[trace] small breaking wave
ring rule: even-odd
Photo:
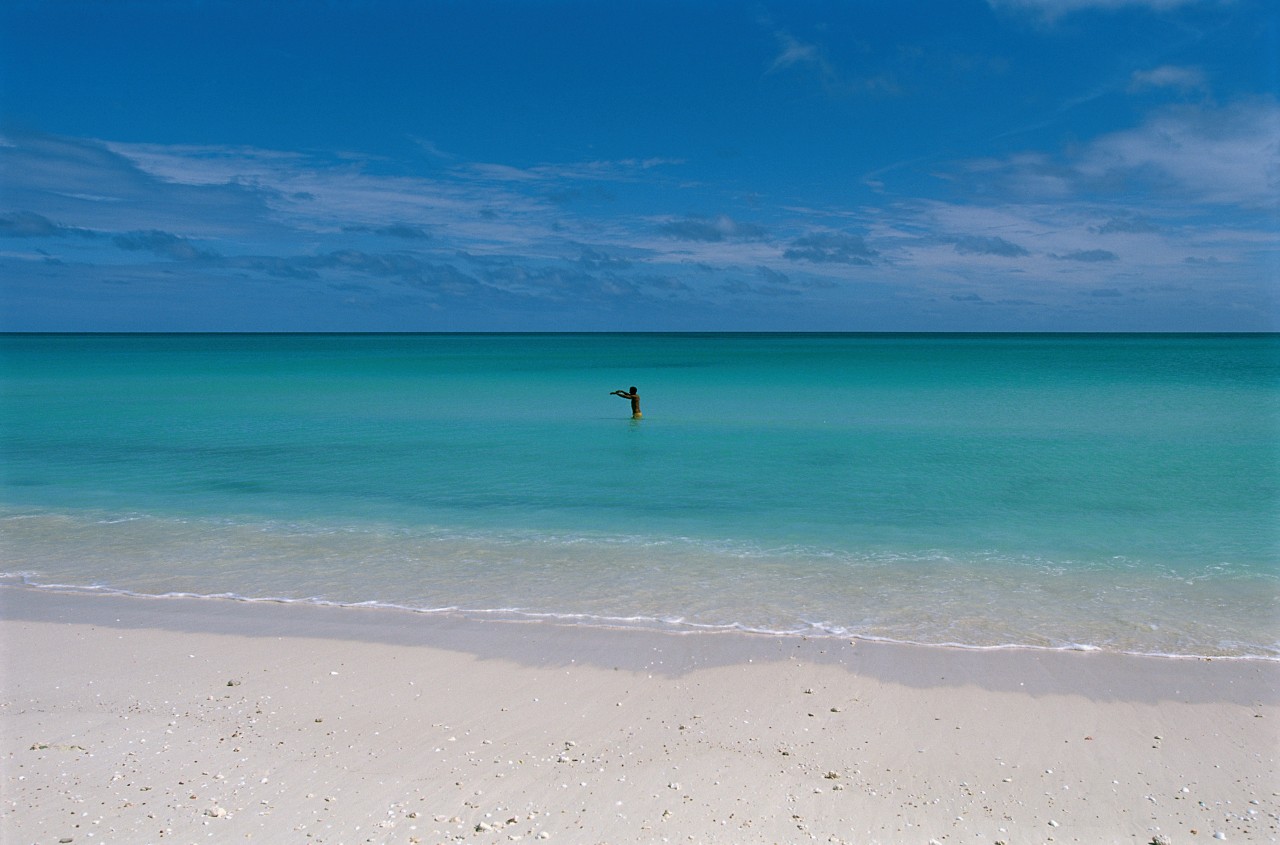
[[[1166,659],[1280,661],[1280,643],[1264,652],[1261,646],[1238,646],[1255,649],[1255,653],[1190,652],[1186,653],[1109,647],[1090,643],[1067,642],[1056,644],[1017,642],[982,644],[952,640],[885,636],[854,630],[847,626],[810,622],[774,627],[737,622],[696,622],[679,615],[614,615],[573,612],[534,611],[515,607],[474,607],[451,605],[429,607],[377,600],[345,601],[315,596],[297,597],[270,595],[245,595],[232,592],[205,593],[186,591],[151,593],[97,584],[83,585],[38,581],[32,572],[0,572],[0,588],[35,590],[89,596],[117,596],[147,600],[178,599],[204,601],[228,601],[256,604],[304,605],[340,609],[361,609],[491,621],[536,623],[616,630],[656,631],[668,634],[691,636],[725,634],[784,638],[825,639],[983,652],[1024,651],[1111,653]]]

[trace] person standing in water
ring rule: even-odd
[[[632,419],[642,419],[642,414],[640,408],[639,395],[636,387],[631,385],[629,393],[621,390],[615,390],[609,395],[614,395],[631,400]]]

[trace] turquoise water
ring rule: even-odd
[[[682,630],[739,629],[981,646],[1085,647],[1146,653],[1280,657],[1280,339],[1276,336],[665,335],[0,336],[0,536],[6,582],[126,591],[319,601]],[[607,394],[638,385],[645,419],[632,421],[627,401]]]

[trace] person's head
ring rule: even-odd
[[[628,389],[631,394],[635,394],[638,392],[636,386],[632,386]]]

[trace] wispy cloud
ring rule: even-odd
[[[768,68],[768,72],[772,73],[799,65],[812,67],[822,74],[828,76],[834,76],[834,69],[818,45],[801,41],[787,31],[779,31],[774,33],[779,43],[779,51]]]
[[[627,258],[589,247],[583,247],[577,263],[591,270],[625,270],[630,268],[634,263]]]
[[[766,75],[778,74],[788,70],[808,71],[816,77],[829,94],[840,96],[865,93],[885,95],[897,94],[900,90],[899,85],[890,74],[884,73],[867,76],[857,76],[841,69],[828,57],[826,49],[818,43],[804,41],[785,30],[775,30],[773,34],[778,43],[778,51],[766,70]]]
[[[678,159],[654,157],[642,159],[626,159],[611,161],[591,161],[570,163],[542,164],[526,167],[516,167],[504,164],[490,163],[472,163],[459,166],[459,173],[473,175],[485,180],[519,183],[573,181],[604,181],[627,182],[643,178],[647,171],[666,166],[674,166],[683,163]]]
[[[1152,197],[1177,197],[1184,201],[1271,208],[1280,202],[1280,105],[1272,98],[1255,98],[1223,106],[1203,105],[1178,105],[1156,111],[1139,126],[1103,135],[1060,155],[1040,151],[968,162],[953,177],[970,184],[970,189],[1029,198],[1071,197],[1139,192]]]
[[[689,188],[672,195],[668,159],[552,164],[506,169],[465,162],[406,176],[355,156],[235,148],[113,144],[87,140],[9,137],[1,147],[8,181],[0,210],[0,239],[10,240],[0,266],[31,280],[79,279],[160,289],[179,278],[246,291],[292,290],[294,296],[340,296],[371,313],[427,307],[445,313],[568,313],[579,306],[597,314],[633,314],[646,308],[709,314],[725,307],[755,309],[765,323],[779,307],[834,313],[871,301],[907,303],[899,308],[1041,309],[1116,306],[1118,299],[1088,292],[1119,290],[1127,301],[1191,296],[1192,283],[1214,273],[1219,295],[1235,286],[1241,301],[1259,303],[1261,255],[1275,243],[1266,223],[1267,180],[1275,171],[1277,106],[1267,99],[1221,107],[1202,105],[1160,110],[1132,128],[1065,150],[1040,150],[937,167],[952,192],[948,201],[894,194],[873,204],[824,207],[725,200],[724,196]],[[724,209],[707,215],[638,213],[635,206],[599,203],[588,213],[548,200],[549,190],[585,190],[606,178],[648,191],[649,200]],[[1205,208],[1230,205],[1233,213],[1256,216],[1209,228],[1195,219]],[[1184,285],[1177,290],[1136,289],[1143,278]]]
[[[349,232],[361,232],[414,241],[423,241],[428,240],[432,237],[423,227],[404,224],[392,224],[394,225],[378,226],[356,225],[344,226],[343,230]]]
[[[879,253],[868,245],[862,236],[841,232],[815,232],[793,240],[782,256],[793,261],[804,261],[821,264],[846,264],[870,266]]]
[[[1189,5],[1211,2],[1214,0],[988,0],[989,5],[996,9],[1036,14],[1048,20],[1053,20],[1068,14],[1089,10],[1111,11],[1128,8],[1143,8],[1158,12],[1162,12]]]
[[[177,181],[147,170],[102,142],[34,134],[9,134],[0,153],[4,160],[4,203],[17,211],[39,214],[64,226],[102,232],[157,229],[223,236],[248,233],[250,220],[256,228],[267,208],[262,190],[239,181]]]
[[[1158,227],[1145,217],[1135,216],[1133,217],[1119,217],[1111,218],[1100,224],[1091,229],[1099,234],[1146,234],[1159,231]]]
[[[1128,85],[1130,91],[1141,91],[1151,89],[1172,88],[1184,91],[1207,90],[1208,86],[1204,72],[1201,68],[1169,65],[1164,65],[1145,71],[1134,71]]]
[[[90,230],[60,225],[39,214],[27,211],[19,211],[13,213],[0,215],[0,237],[36,238],[53,237],[64,237],[68,235],[76,235],[84,237],[92,237],[96,234]]]
[[[1000,237],[992,236],[966,236],[957,239],[954,248],[957,253],[972,255],[993,255],[1011,258],[1025,256],[1029,254],[1027,250]]]
[[[456,156],[443,150],[430,140],[416,136],[410,135],[410,139],[419,149],[430,157],[447,161],[451,161],[457,158]]]
[[[142,232],[134,232],[117,235],[113,239],[114,244],[121,249],[129,251],[143,251],[150,252],[159,256],[181,261],[217,258],[216,253],[200,249],[188,239],[174,234],[157,230]]]
[[[44,263],[89,281],[87,266],[113,267],[112,283],[164,284],[164,271],[187,278],[223,278],[238,285],[257,279],[267,286],[282,281],[369,301],[450,305],[474,313],[501,308],[508,312],[588,302],[609,308],[696,299],[704,295],[669,271],[691,259],[654,241],[651,218],[608,220],[576,218],[545,198],[549,189],[574,190],[589,183],[657,178],[672,160],[660,158],[556,164],[509,170],[463,164],[433,176],[386,175],[355,155],[302,154],[242,147],[141,145],[12,135],[3,139],[6,172],[15,173],[0,209],[0,238],[66,240],[66,235],[82,235],[74,255],[62,248],[59,255],[15,253],[12,260]],[[735,242],[764,238],[761,228],[724,216],[673,218],[667,241],[678,235]]]
[[[1270,99],[1257,99],[1219,108],[1183,106],[1163,110],[1138,128],[1106,135],[1089,144],[1074,166],[1078,173],[1093,184],[1125,183],[1143,185],[1157,194],[1172,192],[1203,202],[1273,207],[1280,203],[1280,105]]]
[[[1088,250],[1077,250],[1061,255],[1051,253],[1049,257],[1060,260],[1064,260],[1091,263],[1117,261],[1118,257],[1115,253],[1108,250],[1098,249],[1090,249]]]
[[[667,220],[658,225],[658,230],[664,235],[682,240],[716,242],[731,238],[758,239],[765,237],[764,229],[755,224],[736,221],[725,214],[714,217],[689,216],[684,218]]]

